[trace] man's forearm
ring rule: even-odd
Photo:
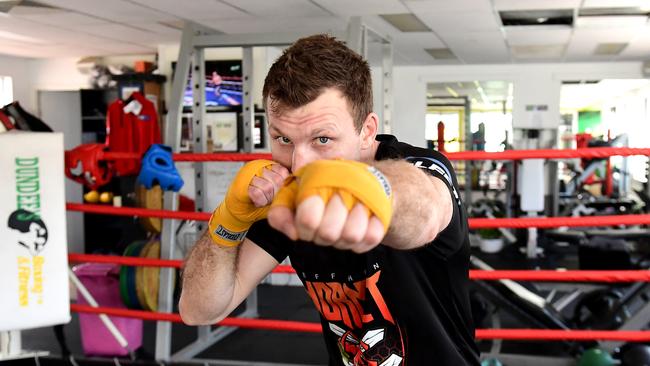
[[[181,316],[186,324],[195,325],[212,323],[227,314],[223,314],[231,303],[233,296],[235,284],[235,276],[238,247],[223,247],[215,244],[205,231],[186,259],[182,279],[182,291],[179,306]]]
[[[377,168],[388,178],[393,190],[393,213],[390,227],[382,243],[397,249],[410,249],[422,246],[431,241],[449,224],[453,211],[451,196],[448,189],[442,181],[425,173],[413,165],[403,161],[379,161],[372,164]]]

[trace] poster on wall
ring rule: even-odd
[[[63,133],[51,133],[11,132],[0,134],[0,143],[4,152],[0,157],[0,169],[3,173],[0,179],[3,188],[0,192],[0,273],[0,331],[26,329],[70,322],[70,302],[68,280],[64,170],[64,154]]]
[[[237,112],[210,112],[206,114],[206,134],[208,141],[208,146],[210,146],[210,140],[212,143],[212,149],[208,147],[208,151],[234,152],[238,150],[237,129]]]

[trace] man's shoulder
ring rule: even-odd
[[[399,141],[395,136],[383,134],[376,137],[380,144],[376,158],[377,160],[392,159],[405,159],[421,157],[434,159],[446,163],[448,160],[445,155],[436,150],[415,146],[405,142]]]

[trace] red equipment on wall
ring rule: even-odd
[[[152,144],[161,143],[161,138],[156,109],[153,103],[139,92],[135,92],[126,100],[117,100],[108,107],[106,123],[107,127],[107,133],[106,144],[108,151],[143,154]],[[140,160],[122,160],[115,162],[115,172],[117,176],[135,175],[140,171]]]

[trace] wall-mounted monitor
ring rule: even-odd
[[[207,108],[216,107],[228,107],[239,106],[243,103],[242,94],[242,64],[241,60],[213,60],[209,61],[205,61],[205,74],[203,79],[205,82],[205,104]],[[193,103],[193,91],[191,82],[192,74],[191,70],[183,98],[183,107],[192,107]],[[175,61],[172,65],[172,69],[175,69]]]

